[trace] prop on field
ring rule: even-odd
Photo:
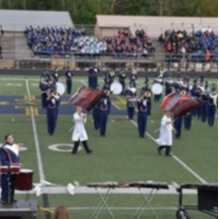
[[[92,110],[96,104],[98,104],[101,99],[102,98],[107,94],[103,91],[97,89],[93,89],[84,87],[80,87],[76,92],[68,101],[69,104],[72,103],[77,106],[79,106],[88,111]]]
[[[111,90],[112,94],[116,95],[120,95],[122,93],[123,89],[122,84],[119,82],[116,81],[112,83],[110,87],[110,92]]]
[[[200,102],[196,99],[188,95],[184,95],[180,93],[171,93],[171,94],[167,96],[164,100],[161,105],[161,109],[162,109],[165,111],[169,111],[173,113],[178,116],[180,116],[192,111],[193,110],[200,106]]]
[[[153,86],[151,88],[152,92],[154,95],[158,95],[162,94],[163,90],[163,86],[161,84],[157,83],[153,84]]]
[[[66,88],[64,84],[59,82],[57,82],[56,85],[56,89],[57,93],[61,96],[64,95],[64,94],[66,90]]]

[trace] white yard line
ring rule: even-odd
[[[207,183],[207,181],[205,180],[193,170],[178,157],[176,155],[172,154],[174,159],[175,160],[183,167],[189,172],[197,179],[202,183]],[[146,135],[153,141],[157,144],[155,138],[147,132],[146,131]],[[131,121],[133,125],[134,124],[137,128],[138,126],[138,125],[135,121]]]
[[[38,166],[40,181],[43,180],[45,180],[45,176],[44,172],[42,159],[41,154],[40,148],[38,135],[36,126],[36,122],[34,114],[34,110],[33,107],[30,107],[31,117],[32,127],[34,136],[35,146],[37,158]],[[31,100],[31,95],[28,79],[25,80],[26,84],[26,88],[28,96],[28,99]]]
[[[79,81],[84,85],[87,86],[87,83],[83,80]]]
[[[111,190],[111,194],[118,195],[134,195],[149,194],[151,191],[151,189],[141,189],[141,191],[137,188],[117,188]],[[42,193],[40,194],[69,194],[67,190],[67,186],[50,186],[46,187],[42,187],[41,190]],[[77,195],[96,195],[97,193],[98,192],[93,188],[89,188],[85,186],[77,186],[79,187],[75,187],[74,194]],[[170,185],[169,186],[169,190],[158,190],[157,193],[159,195],[177,195],[179,194],[174,186]],[[197,195],[197,190],[189,189],[184,189],[183,192],[183,194],[188,195]],[[31,191],[26,192],[20,191],[16,191],[16,194],[26,194],[26,193],[30,194],[34,194],[36,192],[33,190]],[[106,194],[108,190],[109,189],[101,189],[102,188],[98,189],[98,191],[101,194]]]

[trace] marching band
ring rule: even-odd
[[[121,93],[119,88],[120,95],[125,95],[126,98],[127,114],[129,120],[134,120],[136,111],[137,113],[138,132],[140,137],[144,138],[146,133],[148,116],[150,116],[152,112],[152,98],[154,95],[154,102],[160,102],[163,94],[166,97],[174,92],[184,96],[190,96],[198,100],[200,104],[199,107],[182,115],[173,115],[173,121],[171,120],[170,113],[166,111],[161,123],[160,134],[160,139],[165,139],[165,134],[168,142],[162,142],[158,144],[159,155],[163,149],[166,148],[166,155],[170,156],[170,148],[172,145],[170,131],[175,130],[175,139],[180,139],[182,136],[182,129],[184,124],[184,130],[190,130],[192,127],[192,119],[196,116],[203,122],[207,122],[210,127],[214,126],[218,97],[215,84],[211,84],[202,77],[198,81],[198,78],[195,78],[192,85],[188,76],[182,78],[179,73],[175,82],[172,78],[170,74],[164,74],[164,72],[159,72],[156,76],[151,87],[149,82],[149,78],[145,76],[145,81],[138,93],[137,71],[134,69],[128,78],[123,68],[117,71],[118,77],[118,81],[116,81],[116,73],[113,71],[109,71],[109,73],[105,73],[104,80],[104,86],[100,89],[98,82],[98,78],[100,70],[95,67],[91,67],[88,72],[88,85],[91,89],[103,90],[105,94],[93,108],[92,112],[94,128],[100,132],[100,136],[106,137],[108,117],[111,111],[111,100],[110,95],[115,92],[110,88],[116,89],[117,84],[121,86]],[[61,96],[57,90],[57,86],[60,76],[58,69],[51,75],[47,69],[42,73],[39,87],[41,91],[41,95],[42,107],[47,109],[47,120],[48,132],[51,136],[54,134],[56,127]],[[74,115],[75,127],[72,139],[74,142],[74,146],[73,153],[76,154],[81,141],[88,154],[91,150],[88,148],[87,141],[87,134],[84,128],[84,124],[86,123],[86,117],[77,106],[76,113]],[[71,95],[72,89],[72,80],[73,74],[68,67],[66,73],[66,81],[67,93]],[[80,133],[84,136],[82,139],[73,137]],[[126,88],[126,79],[129,79],[129,87]],[[81,124],[81,132],[78,128]],[[169,123],[165,127],[164,123]],[[80,118],[76,119],[77,114]],[[169,133],[168,135],[164,133]]]

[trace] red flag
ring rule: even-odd
[[[105,94],[103,91],[96,89],[92,89],[84,87],[80,87],[73,96],[69,99],[68,103],[72,103],[77,106],[80,106],[85,109],[89,111],[94,107]]]

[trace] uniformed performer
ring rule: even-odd
[[[151,115],[152,103],[152,94],[151,89],[149,84],[149,80],[147,76],[145,79],[145,85],[142,87],[140,95],[142,95],[140,96],[144,95],[146,96],[148,101],[147,100],[148,115],[149,116]]]
[[[180,139],[182,134],[183,118],[183,116],[179,115],[181,116],[175,115],[174,116],[174,127],[176,131],[175,136],[177,139]]]
[[[58,113],[60,102],[60,96],[55,90],[51,90],[48,96],[47,101],[47,122],[48,132],[51,136],[52,135],[55,133],[56,125],[57,125]]]
[[[207,106],[208,118],[208,125],[211,127],[213,127],[215,122],[215,118],[217,106],[217,97],[216,88],[213,88],[211,92],[208,96]]]
[[[85,129],[85,125],[87,121],[87,115],[83,113],[82,108],[78,106],[76,107],[76,111],[73,116],[73,121],[74,119],[75,124],[72,136],[72,141],[74,142],[74,146],[72,152],[72,154],[77,154],[79,146],[80,146],[80,142],[83,144],[84,148],[87,153],[87,154],[91,154],[93,151],[89,148],[88,143],[88,137],[87,133]]]
[[[55,83],[59,81],[60,75],[58,67],[53,74],[53,79]]]
[[[126,85],[125,78],[126,80],[126,74],[121,70],[119,74],[119,81],[121,84],[123,89],[121,95],[125,95]]]
[[[108,117],[110,113],[111,109],[111,101],[109,95],[110,95],[110,91],[105,90],[105,94],[106,94],[101,100],[98,104],[98,112],[99,116],[98,120],[99,126],[100,135],[103,137],[105,137],[106,133],[107,124],[108,120]]]
[[[92,112],[93,116],[93,122],[95,130],[98,130],[100,126],[99,123],[99,108],[97,104],[93,109],[93,114]]]
[[[159,138],[157,140],[158,145],[159,145],[158,149],[158,153],[161,155],[163,149],[167,150],[165,152],[166,156],[171,156],[171,152],[173,141],[173,137],[172,132],[174,129],[172,125],[171,115],[170,111],[166,111],[164,116],[163,117],[161,121],[161,124]]]
[[[6,166],[10,169],[11,166],[18,166],[22,165],[20,163],[19,152],[20,150],[18,145],[14,143],[14,138],[12,134],[7,134],[5,137],[5,142],[1,148],[0,151],[1,162],[1,166]],[[14,198],[15,192],[15,175],[9,172],[10,173],[5,173],[1,175],[1,187],[2,191],[1,192],[1,196],[2,204],[11,204],[16,201],[15,200]]]
[[[201,95],[200,100],[200,106],[201,120],[202,122],[206,122],[207,121],[207,117],[208,101],[208,93],[204,91]]]
[[[201,90],[199,86],[198,85],[198,81],[196,78],[193,82],[193,86],[191,90],[191,96],[199,100],[200,100],[202,91]],[[197,109],[193,110],[193,116],[197,116],[197,114],[199,119],[201,117],[200,108],[199,106]]]
[[[138,77],[137,74],[137,70],[135,69],[134,68],[130,76],[130,85],[132,83],[135,88],[137,87],[137,81]]]
[[[161,73],[159,73],[156,77],[154,81],[154,84],[159,84],[163,85],[163,77]],[[159,102],[161,100],[162,96],[162,94],[158,94],[160,95],[154,95],[154,100],[155,102]]]
[[[144,94],[138,101],[137,105],[138,111],[138,126],[139,136],[142,138],[146,137],[145,136],[147,125],[147,118],[148,114],[147,109],[147,103],[148,101],[146,96]]]
[[[171,92],[172,94],[173,89],[172,91],[173,83],[173,82],[170,76],[170,74],[165,82],[165,94],[166,96],[170,94]]]
[[[67,93],[70,94],[71,94],[72,90],[72,81],[73,73],[70,71],[69,66],[68,68],[65,75],[66,77],[66,81]]]
[[[133,81],[131,84],[130,82],[130,87],[126,90],[127,104],[127,111],[128,117],[131,121],[132,120],[134,119],[135,111],[136,103],[137,89],[135,87]]]
[[[40,90],[41,92],[41,96],[42,108],[46,109],[47,107],[47,102],[48,92],[49,86],[48,82],[45,78],[41,78],[39,85]]]

